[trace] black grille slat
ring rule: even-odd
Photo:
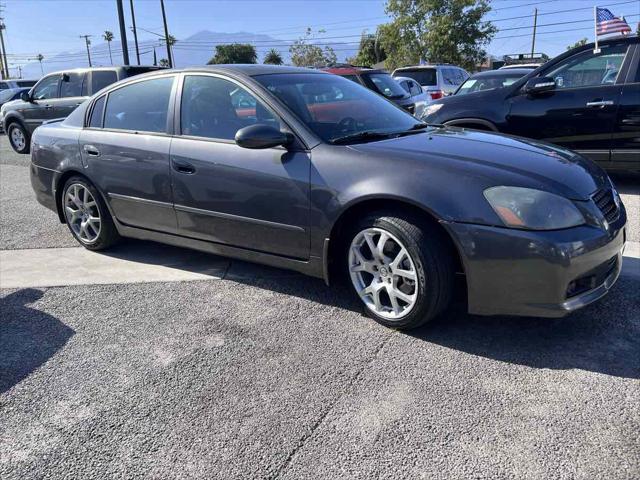
[[[592,197],[592,198],[596,205],[602,213],[605,218],[609,223],[613,222],[618,219],[619,215],[619,210],[615,203],[612,190],[607,188],[605,188],[596,192]]]

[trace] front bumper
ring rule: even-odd
[[[626,212],[622,206],[620,218],[606,230],[590,226],[582,226],[564,230],[540,232],[519,230],[479,225],[453,223],[448,226],[458,245],[465,271],[467,283],[469,313],[481,315],[508,315],[550,317],[562,317],[603,297],[617,280],[622,267],[622,253],[625,241]]]

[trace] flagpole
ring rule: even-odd
[[[593,53],[596,54],[600,53],[599,45],[598,44],[597,23],[597,6],[594,6],[594,27],[595,43],[595,47]]]

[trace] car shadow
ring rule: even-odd
[[[0,393],[7,391],[28,376],[51,358],[76,332],[53,316],[28,306],[42,297],[43,291],[29,288],[16,291],[0,298]]]

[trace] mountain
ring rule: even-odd
[[[251,43],[255,45],[260,63],[267,51],[274,48],[280,52],[286,64],[290,61],[290,55],[288,50],[290,42],[285,41],[263,34],[255,34],[246,32],[226,33],[203,30],[184,39],[179,39],[173,48],[174,59],[177,67],[204,65],[214,55],[215,45],[230,43]],[[45,73],[79,67],[86,67],[88,63],[85,49],[80,48],[73,51],[67,51],[44,59],[42,67]],[[167,56],[166,47],[160,44],[160,37],[156,40],[149,40],[139,41],[140,63],[144,65],[153,65],[153,50],[155,49],[158,61]],[[108,43],[94,43],[90,49],[93,66],[111,66]],[[335,50],[339,61],[343,61],[347,58],[357,53],[357,48],[349,44],[324,42],[320,37],[316,43],[326,43]],[[40,63],[32,62],[22,66],[23,78],[37,78],[41,76]],[[120,41],[111,41],[113,64],[122,64],[122,47]],[[128,35],[128,48],[131,65],[137,63],[132,35]]]

